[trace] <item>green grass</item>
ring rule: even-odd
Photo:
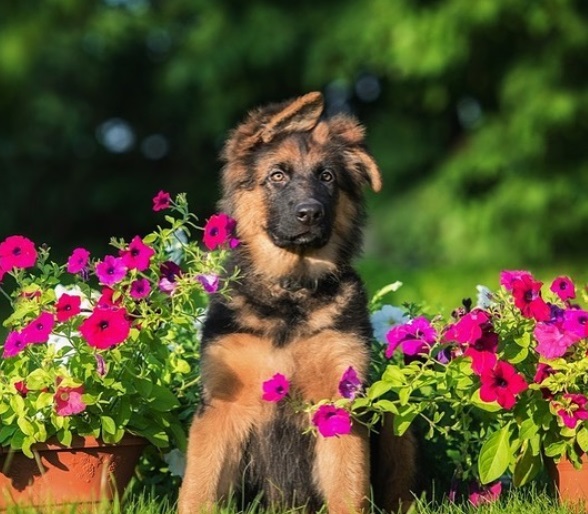
[[[440,502],[430,502],[422,500],[416,500],[410,510],[410,514],[577,514],[585,511],[574,506],[561,505],[552,495],[545,491],[531,487],[524,490],[514,490],[504,494],[500,500],[491,504],[483,505],[477,508],[467,503],[453,504],[446,501]],[[140,494],[130,498],[122,506],[116,503],[114,505],[108,504],[101,507],[78,509],[74,507],[46,510],[19,508],[8,509],[5,514],[39,514],[43,513],[60,514],[175,514],[175,505],[166,499],[159,499],[147,494]],[[246,514],[300,514],[301,510],[287,510],[280,512],[273,510],[265,510],[254,504],[243,513]],[[215,514],[235,514],[239,512],[235,507],[220,506],[215,510]],[[382,514],[374,509],[371,514]]]

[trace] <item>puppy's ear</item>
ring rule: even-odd
[[[312,92],[296,99],[259,108],[249,113],[248,118],[234,130],[229,137],[222,152],[222,156],[225,161],[230,162],[245,156],[259,143],[269,143],[278,133],[299,132],[310,131],[316,126],[323,111],[324,106],[322,94],[318,92]]]
[[[382,187],[382,180],[380,171],[374,159],[365,148],[364,140],[365,132],[363,126],[354,118],[344,115],[338,115],[329,120],[329,128],[331,133],[339,137],[345,147],[344,152],[347,163],[351,170],[356,172],[363,181],[369,183],[374,192],[379,192]]]
[[[270,117],[261,131],[260,135],[261,139],[264,143],[270,142],[278,133],[301,132],[306,132],[310,131],[316,126],[323,111],[324,105],[322,94],[319,92],[311,92],[288,103],[281,110]]]

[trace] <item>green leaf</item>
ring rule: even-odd
[[[394,416],[393,421],[393,425],[395,434],[399,435],[403,435],[408,429],[418,413],[414,406],[410,405],[404,409],[399,411],[399,413]]]
[[[373,400],[382,396],[386,393],[391,390],[392,386],[391,382],[383,381],[377,381],[369,387],[367,391],[367,395],[369,399]]]
[[[585,428],[587,427],[582,427],[578,432],[576,438],[576,440],[578,444],[583,452],[588,452],[588,429]]]
[[[107,416],[102,416],[101,419],[102,428],[103,432],[110,434],[115,434],[116,432],[116,425],[114,421],[111,417]]]
[[[158,411],[167,412],[179,406],[179,402],[175,394],[165,387],[157,384],[152,385],[151,397],[149,404],[150,408]]]
[[[518,460],[516,461],[513,476],[513,481],[515,486],[518,487],[522,486],[532,481],[542,469],[543,465],[540,455],[534,455],[532,448],[528,441],[523,442],[524,449]]]
[[[478,462],[478,468],[481,484],[487,484],[496,480],[505,473],[512,459],[509,441],[510,434],[507,426],[491,434],[482,445]]]
[[[19,428],[25,435],[30,436],[34,435],[35,431],[34,427],[31,422],[27,420],[25,416],[19,416],[17,420],[17,424]]]
[[[378,401],[374,404],[374,407],[378,410],[382,412],[389,412],[394,414],[398,414],[398,407],[396,403],[389,400],[387,400],[383,399]]]
[[[539,428],[531,418],[526,418],[521,424],[519,430],[519,439],[524,440],[529,440],[538,433]]]

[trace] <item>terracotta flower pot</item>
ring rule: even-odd
[[[10,505],[17,504],[38,506],[43,505],[86,504],[112,500],[116,494],[121,495],[132,477],[134,469],[143,450],[147,443],[145,439],[127,434],[120,442],[114,445],[108,445],[92,437],[75,437],[72,445],[68,447],[52,442],[33,445],[34,459],[30,459],[19,451],[11,453],[6,448],[0,448],[0,511]]]
[[[556,489],[560,502],[577,506],[583,512],[588,512],[588,465],[583,465],[580,469],[576,469],[571,462],[564,458],[562,458],[559,463],[548,461],[547,469]]]

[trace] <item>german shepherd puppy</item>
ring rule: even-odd
[[[364,131],[355,119],[344,114],[322,120],[323,98],[315,92],[290,101],[257,109],[230,135],[223,152],[221,209],[235,219],[240,244],[234,251],[232,264],[240,269],[240,279],[233,284],[230,298],[214,297],[203,329],[201,371],[203,403],[192,424],[189,437],[186,471],[179,498],[179,513],[190,514],[211,510],[216,502],[241,489],[243,495],[260,494],[270,507],[300,507],[313,512],[325,505],[330,513],[339,514],[370,510],[370,467],[377,506],[397,511],[401,500],[410,501],[415,469],[415,446],[412,437],[396,438],[388,423],[371,446],[377,458],[370,459],[370,435],[362,424],[354,424],[350,435],[326,438],[308,433],[309,415],[294,412],[289,404],[262,401],[262,383],[278,372],[290,379],[290,395],[308,402],[339,399],[338,385],[345,370],[352,366],[364,382],[368,377],[372,333],[364,287],[349,262],[360,251],[364,218],[363,185],[369,185],[376,192],[382,187],[379,169],[364,147]]]

